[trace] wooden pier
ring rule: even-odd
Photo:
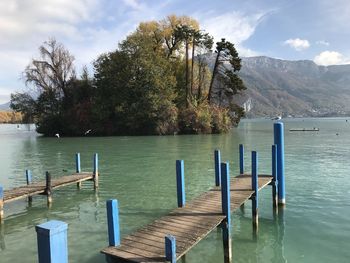
[[[93,172],[81,172],[80,163],[80,156],[79,152],[76,156],[76,173],[69,175],[63,176],[56,178],[52,178],[48,171],[45,175],[46,179],[47,180],[33,183],[32,180],[31,171],[26,169],[26,175],[27,185],[22,186],[7,190],[4,190],[0,185],[0,220],[3,220],[4,216],[3,208],[5,204],[19,199],[28,198],[28,202],[32,202],[32,197],[36,195],[46,195],[48,204],[52,204],[52,193],[54,189],[65,186],[73,184],[77,184],[77,187],[80,188],[83,181],[93,181],[95,190],[98,186],[98,157],[95,153],[93,163],[94,168]]]
[[[176,259],[178,260],[190,250],[195,245],[224,221],[226,217],[222,212],[221,192],[220,187],[214,187],[188,203],[183,207],[176,208],[167,215],[154,221],[150,224],[143,227],[131,234],[124,237],[118,247],[110,246],[102,250],[101,252],[113,258],[118,262],[166,262],[164,251],[164,239],[165,235],[173,235],[176,239]],[[231,211],[234,211],[251,198],[254,192],[251,186],[251,175],[243,174],[231,179],[230,186]],[[259,175],[259,190],[270,184],[274,178],[270,175]]]

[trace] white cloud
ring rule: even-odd
[[[318,40],[320,41],[316,41],[316,44],[320,45],[329,46],[330,44],[330,43],[324,40]]]
[[[310,44],[308,40],[300,39],[301,38],[297,38],[293,39],[289,39],[283,42],[284,45],[289,45],[290,47],[295,49],[297,51],[301,51],[306,49],[310,47]]]
[[[345,57],[344,56],[344,55],[338,52],[334,51],[324,51],[322,52],[314,58],[314,62],[319,65],[327,66],[330,65],[349,64],[350,62],[350,60]]]

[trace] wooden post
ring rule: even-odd
[[[227,163],[221,163],[222,181],[221,180],[222,185],[221,189],[222,207],[222,213],[227,217],[223,220],[222,224],[223,234],[223,239],[224,255],[225,263],[231,262],[232,260],[232,253],[231,234],[230,203],[230,182],[229,167],[229,163],[225,162]]]
[[[107,200],[106,204],[107,208],[107,216],[108,228],[109,246],[119,246],[120,244],[120,235],[119,216],[118,201],[114,199],[112,200]]]
[[[94,189],[97,189],[99,186],[99,182],[98,177],[99,179],[98,164],[98,153],[95,153],[93,159],[93,168],[94,184]]]
[[[47,196],[47,202],[49,206],[52,202],[52,193],[51,176],[50,174],[47,170],[46,172],[46,186],[45,193]]]
[[[4,191],[2,186],[0,184],[0,222],[2,222],[4,218],[4,208],[3,210],[4,202]]]
[[[258,189],[259,191],[258,182],[258,153],[255,151],[253,151],[252,154],[252,189],[254,192],[252,195],[251,200],[252,198],[252,221],[254,230],[256,230],[258,227]]]
[[[25,173],[26,177],[26,181],[27,185],[30,185],[32,182],[32,174],[30,170],[26,170]],[[28,202],[31,203],[32,201],[32,196],[28,196]]]
[[[215,184],[216,186],[220,186],[221,182],[221,167],[220,165],[221,161],[220,150],[215,150],[214,153],[214,158],[215,178]]]
[[[272,198],[273,206],[274,210],[276,208],[278,204],[277,191],[278,182],[277,177],[277,147],[276,145],[272,145],[272,178],[273,176],[272,183]]]
[[[178,207],[184,207],[186,202],[185,193],[184,171],[184,161],[182,160],[176,160],[176,172],[177,190],[177,197]]]
[[[165,235],[165,256],[166,260],[172,263],[176,263],[176,239],[175,237],[171,235],[167,235],[166,237]]]
[[[278,192],[278,204],[282,206],[284,206],[286,202],[285,199],[285,188],[284,167],[284,128],[283,123],[279,122],[275,123],[274,124],[274,144],[277,145],[277,170]]]
[[[66,223],[59,221],[53,220],[36,226],[37,237],[38,253],[39,263],[68,263],[67,231],[68,227]]]
[[[239,164],[240,174],[244,174],[244,148],[243,144],[240,144],[239,147]]]

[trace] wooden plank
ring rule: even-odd
[[[128,262],[165,262],[164,251],[164,243],[165,235],[172,235],[176,238],[177,246],[177,260],[182,256],[220,224],[225,218],[221,210],[221,191],[220,187],[215,187],[195,198],[189,202],[183,207],[175,209],[168,214],[139,229],[122,240],[121,246],[117,247],[108,247],[102,250],[101,252],[112,257]],[[230,183],[231,189],[231,206],[232,212],[238,208],[253,195],[253,191],[251,188],[251,174],[243,174],[231,179]],[[268,175],[259,175],[258,185],[260,190],[272,182],[272,176]]]

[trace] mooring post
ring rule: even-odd
[[[93,177],[94,185],[94,189],[97,189],[99,187],[99,183],[98,178],[99,178],[98,165],[98,153],[95,153],[93,157]]]
[[[47,201],[48,205],[51,205],[52,201],[52,191],[51,176],[49,172],[47,170],[46,172],[46,186],[45,193],[47,196]]]
[[[81,171],[80,155],[80,153],[76,153],[75,157],[76,165],[76,173],[80,173]]]
[[[166,237],[165,235],[165,256],[166,260],[170,262],[171,263],[176,263],[176,239],[175,237],[171,235],[167,235]]]
[[[26,177],[26,181],[27,185],[30,185],[32,182],[32,174],[30,170],[26,170],[25,173]],[[28,196],[28,202],[31,203],[32,201],[32,196]]]
[[[240,174],[244,174],[244,148],[243,144],[240,144],[239,147],[239,164]]]
[[[225,163],[221,163],[221,167],[222,179],[221,181],[222,185],[221,191],[222,205],[222,212],[225,216],[226,217],[222,223],[223,235],[223,239],[224,255],[225,263],[230,262],[231,262],[232,258],[231,232],[230,205],[230,182],[229,167],[229,163],[227,162]]]
[[[252,218],[253,228],[256,230],[258,227],[258,189],[259,191],[258,182],[258,154],[256,151],[252,151],[252,187],[253,193],[251,198],[252,200]]]
[[[4,202],[4,191],[2,186],[0,184],[0,221],[1,223],[4,218],[4,208],[3,210]]]
[[[176,160],[176,173],[177,191],[177,197],[178,207],[184,207],[186,202],[185,191],[184,172],[184,161],[182,160]]]
[[[109,242],[109,246],[119,246],[120,244],[120,233],[119,218],[119,214],[118,201],[114,199],[110,200],[106,200],[107,211],[108,232]]]
[[[215,150],[214,153],[214,161],[215,177],[215,184],[216,186],[220,186],[221,182],[221,165],[220,167],[221,159],[220,150]]]
[[[285,197],[285,186],[284,165],[284,128],[283,123],[279,122],[275,123],[274,124],[274,144],[277,145],[277,170],[278,192],[278,204],[282,206],[286,204]]]
[[[278,182],[277,177],[277,147],[276,145],[272,145],[272,177],[273,177],[271,185],[272,185],[272,198],[273,206],[274,210],[276,208],[278,204],[277,191]]]
[[[39,263],[68,263],[68,256],[67,235],[67,231],[68,227],[67,223],[55,220],[53,220],[42,224],[35,227],[37,234],[37,239],[38,253]]]

